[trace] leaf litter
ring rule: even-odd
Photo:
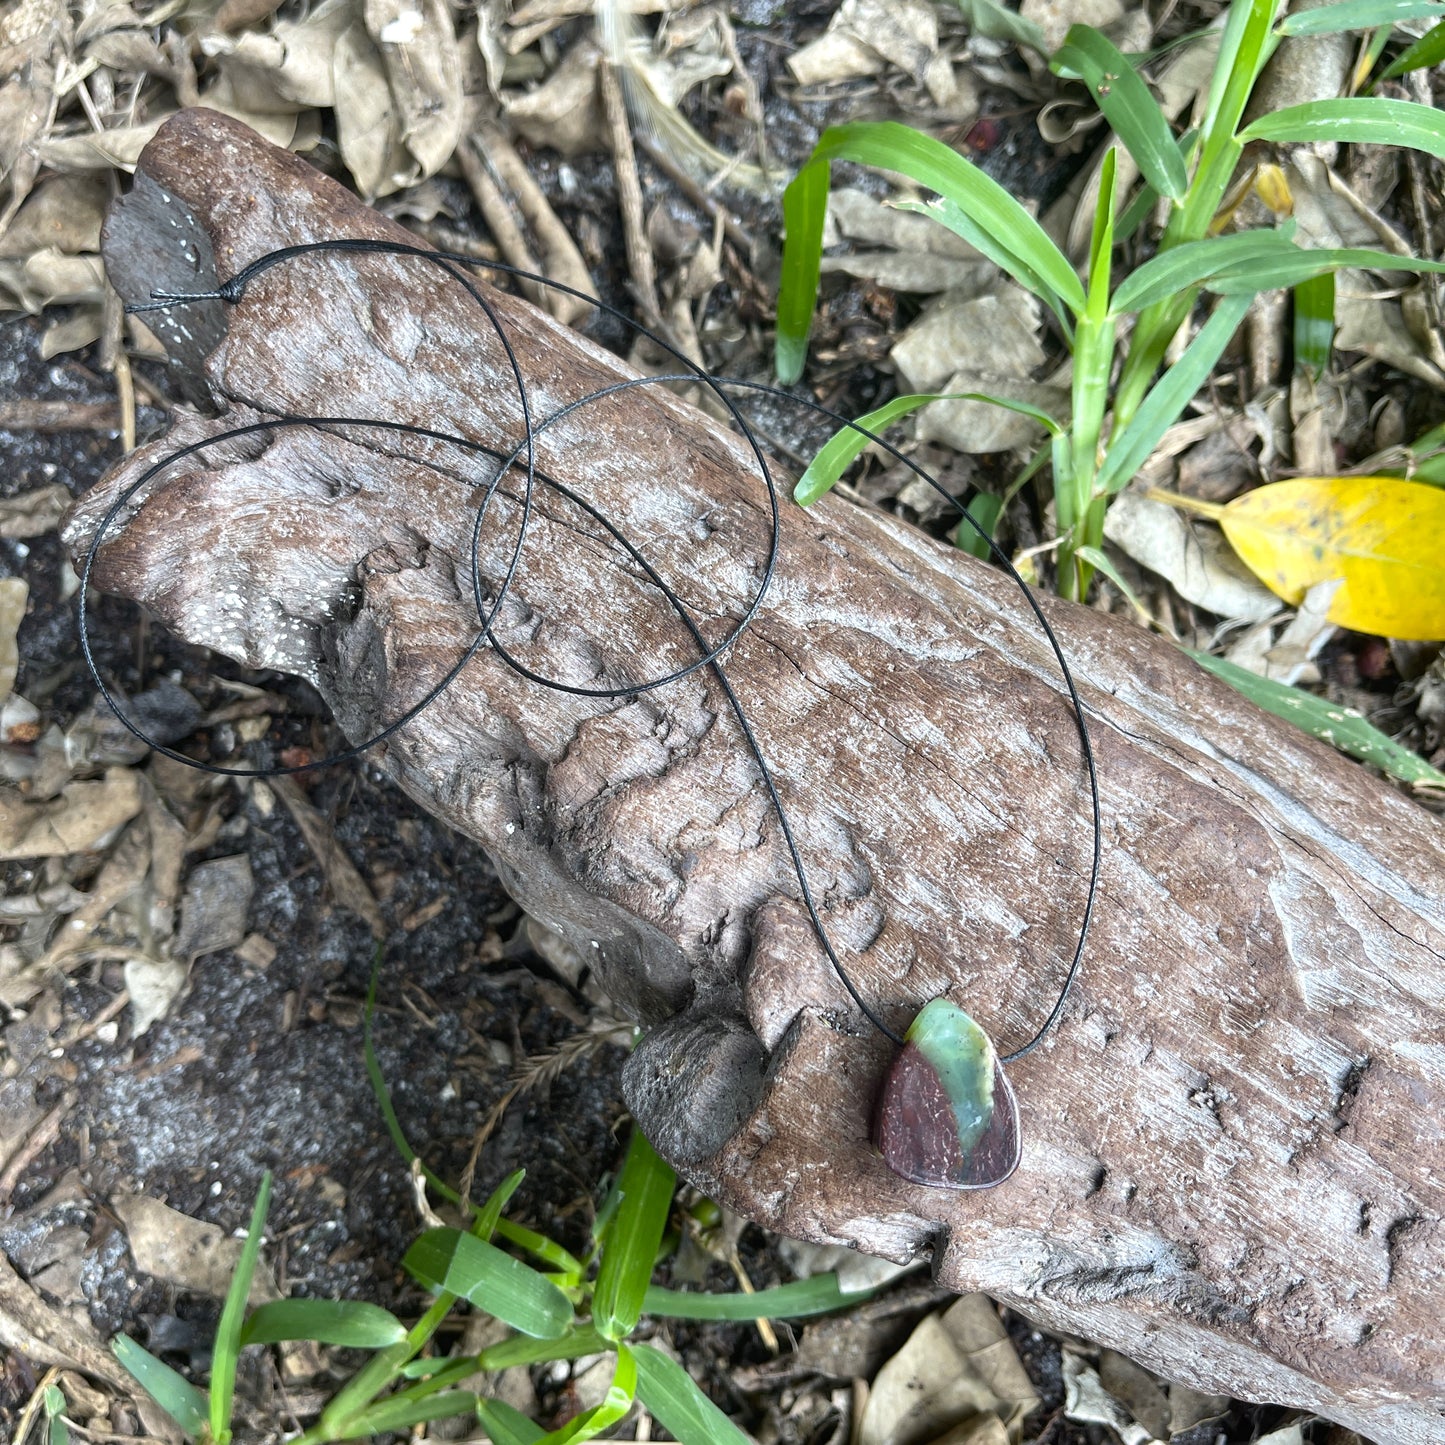
[[[584,160],[607,147],[598,98],[599,46],[585,21],[586,0],[541,0],[458,15],[436,0],[327,0],[306,12],[260,0],[228,0],[184,47],[167,24],[176,8],[87,7],[75,17],[53,0],[23,0],[0,21],[0,129],[0,298],[30,314],[71,311],[51,328],[48,355],[87,345],[100,335],[105,284],[96,253],[111,168],[127,169],[167,114],[198,98],[303,151],[334,126],[342,164],[364,196],[402,199],[454,168],[472,133],[493,126],[491,153]],[[5,768],[23,806],[5,814],[10,859],[30,874],[4,902],[33,909],[0,948],[0,997],[13,1012],[5,1046],[32,1071],[53,1065],[43,1041],[78,1030],[97,1046],[110,1036],[132,1050],[128,1076],[141,1091],[188,1077],[198,1058],[175,1011],[215,1007],[216,959],[250,976],[293,977],[287,905],[255,927],[277,882],[238,863],[237,842],[275,824],[262,790],[213,789],[158,758],[111,759],[95,723],[63,725],[48,707],[11,697]],[[933,300],[909,326],[885,322],[887,367],[912,389],[997,391],[1053,410],[1068,389],[1041,317],[992,266],[931,222],[879,202],[875,190],[835,194],[833,272]],[[985,70],[1031,96],[1039,87],[1003,65],[985,30],[1030,36],[1124,17],[1113,0],[1026,0],[1021,17],[975,0],[970,27],[936,6],[877,7],[849,0],[810,45],[792,47],[787,61],[798,83],[838,95],[886,88],[939,123],[965,128],[978,114]],[[935,1317],[920,1308],[914,1339],[876,1373],[854,1424],[878,1441],[1018,1441],[1031,1382],[1017,1363],[1042,1337],[974,1297]],[[743,126],[723,152],[683,113],[702,94],[720,120],[719,89],[738,80],[723,28],[705,24],[639,37],[632,125],[695,182],[710,205],[743,178],[767,196],[775,184]],[[1217,412],[1177,435],[1171,475],[1150,478],[1221,502],[1284,460],[1327,456],[1349,430],[1331,418],[1327,379],[1276,379],[1277,393],[1253,399],[1245,431]],[[1197,526],[1185,543],[1116,545],[1165,581],[1159,595],[1185,641],[1211,637],[1214,617],[1256,620],[1253,660],[1267,675],[1316,666],[1331,625],[1315,591],[1278,636],[1278,600],[1235,571],[1232,590],[1185,592],[1202,550]],[[1054,1361],[1048,1408],[1075,1425],[1105,1425],[1123,1440],[1169,1438],[1226,1415],[1227,1403],[1164,1384],[1116,1358],[1045,1341]],[[322,810],[297,786],[274,790],[299,828],[292,864],[353,922],[352,949],[399,905],[422,940],[450,916],[403,894],[402,870],[374,889]],[[1336,344],[1437,387],[1445,377],[1420,283],[1393,295],[1363,272],[1341,276]],[[1301,227],[1324,244],[1390,244],[1381,195],[1303,151],[1284,168],[1284,185]],[[563,222],[555,167],[538,203],[488,157],[488,175],[542,267],[596,268],[600,252],[574,214]],[[973,403],[939,403],[910,423],[907,445],[991,457],[1030,448],[1039,432],[1021,417],[988,434]],[[742,301],[756,285],[753,254],[719,247],[707,276],[683,281],[679,260],[664,263],[660,291],[694,306],[720,286]],[[204,1270],[157,1263],[136,1212],[130,1243],[156,1303],[215,1291]],[[63,496],[41,485],[5,505],[0,536],[44,540]],[[36,1357],[93,1361],[100,1337],[69,1338],[17,1275],[5,1286],[61,1345],[29,1340]],[[43,1140],[52,1114],[30,1102],[0,1117],[0,1169]],[[1404,706],[1440,747],[1445,693],[1436,661],[1412,676]],[[1196,103],[1210,41],[1184,48],[1161,82],[1172,115]],[[760,353],[704,307],[689,315],[698,347],[730,346],[733,364]],[[92,1208],[78,1176],[50,1173],[51,1193],[29,1192],[29,1210]],[[918,1370],[930,1380],[918,1416],[888,1403],[893,1380]],[[152,1213],[151,1234],[202,1239],[190,1212]],[[850,1414],[863,1390],[817,1396],[807,1420]],[[88,1022],[68,1016],[78,993],[109,980],[110,995]],[[89,1417],[125,1429],[141,1418],[118,1394]],[[328,1016],[303,985],[285,1017]],[[706,219],[749,217],[754,202],[725,200]],[[625,5],[642,16],[683,8],[663,0]],[[1065,201],[1075,225],[1089,213],[1086,191]],[[900,473],[871,495],[893,504],[905,479]],[[1012,1379],[978,1363],[988,1354],[1021,1370]],[[13,1030],[29,1022],[37,1043],[25,1054]],[[316,1174],[335,1203],[334,1163]],[[199,1214],[215,1207],[192,1186],[189,1207]],[[19,1098],[41,1077],[21,1072]]]

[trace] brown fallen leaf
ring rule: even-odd
[[[112,1200],[112,1207],[124,1226],[137,1270],[183,1289],[221,1299],[226,1296],[245,1241],[229,1236],[222,1228],[190,1217],[153,1198],[139,1195],[119,1195]],[[268,1268],[260,1266],[253,1279],[248,1302],[254,1305],[281,1298]]]
[[[943,1313],[927,1317],[875,1378],[857,1433],[858,1445],[924,1445],[942,1436],[956,1445],[1020,1439],[1023,1419],[1040,1403],[990,1300],[982,1294],[965,1295]],[[965,1426],[958,1437],[950,1432]]]

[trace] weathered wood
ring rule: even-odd
[[[1244,702],[1166,643],[1084,608],[1050,604],[1091,712],[1104,791],[1106,859],[1094,940],[1077,994],[1049,1043],[1013,1068],[1026,1133],[1022,1169],[998,1190],[960,1196],[913,1186],[891,1175],[868,1143],[869,1108],[890,1047],[863,1024],[818,952],[764,794],[715,683],[702,675],[629,701],[589,701],[539,689],[483,653],[442,701],[380,750],[380,762],[413,797],[484,844],[520,902],[590,959],[613,998],[650,1029],[624,1074],[629,1101],[656,1143],[693,1181],[781,1232],[902,1258],[932,1248],[939,1277],[1131,1354],[1168,1376],[1214,1391],[1307,1407],[1399,1445],[1445,1440],[1445,1143],[1445,836],[1438,821],[1399,792]],[[784,509],[781,566],[766,610],[728,659],[779,780],[831,929],[862,990],[900,1028],[927,999],[947,991],[1009,1050],[1030,1036],[1054,999],[1080,921],[1090,830],[1075,727],[1039,629],[1006,578],[884,516],[829,500],[810,513]],[[394,717],[451,663],[474,630],[467,539],[484,463],[374,434],[290,430],[195,457],[166,474],[100,559],[102,585],[142,600],[188,639],[312,678],[354,739]],[[166,449],[267,413],[341,413],[452,428],[507,450],[519,437],[517,400],[490,327],[456,285],[419,262],[326,255],[278,267],[254,282],[206,364],[219,420],[185,417],[85,499],[68,533],[83,548],[109,498]],[[613,515],[719,637],[756,585],[768,527],[762,489],[745,448],[700,413],[653,387],[590,404],[543,437],[538,462]],[[614,685],[676,668],[693,655],[677,621],[586,516],[544,490],[500,640],[534,668],[580,685]],[[224,276],[279,245],[341,235],[406,238],[331,182],[221,116],[193,111],[172,121],[145,152],[141,170],[200,221]],[[523,302],[489,292],[513,339],[539,416],[625,373],[617,361]],[[156,283],[126,259],[158,249],[154,205],[111,219],[107,257],[133,297]],[[484,529],[482,572],[501,576],[519,515],[508,500]]]

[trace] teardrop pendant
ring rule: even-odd
[[[1003,1183],[1017,1168],[1022,1153],[1017,1102],[989,1037],[966,1012],[941,997],[927,1004],[907,1031],[904,1044],[886,1076],[875,1113],[873,1140],[894,1172],[914,1182],[942,1188],[981,1189]]]

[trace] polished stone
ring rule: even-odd
[[[903,1047],[885,1079],[875,1115],[874,1140],[892,1170],[915,1183],[958,1189],[987,1188],[1005,1181],[1018,1166],[1021,1148],[1017,1102],[988,1036],[968,1014],[943,998],[928,1003],[908,1029]]]

